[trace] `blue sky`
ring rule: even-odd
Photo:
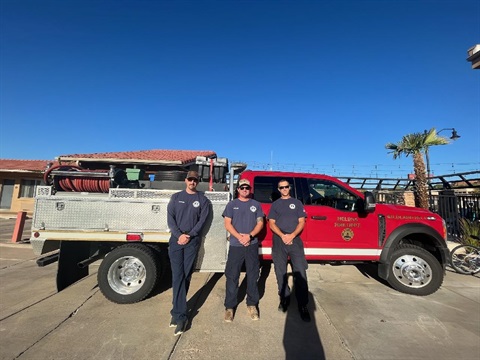
[[[480,73],[466,61],[468,48],[480,42],[480,2],[467,0],[341,1],[88,1],[54,1],[0,0],[0,157],[14,159],[49,159],[66,154],[158,149],[212,150],[231,161],[245,161],[253,168],[317,172],[340,176],[352,175],[390,177],[403,177],[412,171],[412,158],[394,160],[384,147],[386,143],[399,141],[403,135],[432,128],[455,128],[462,137],[451,144],[430,149],[431,170],[437,175],[480,170]],[[450,129],[440,134],[449,137]]]

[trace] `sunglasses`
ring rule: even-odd
[[[192,182],[198,182],[198,179],[194,178],[187,178],[188,181],[190,182],[194,181]]]
[[[279,186],[280,191],[281,190],[284,189],[289,189],[290,187],[290,185],[286,185],[288,186]]]
[[[241,190],[250,190],[250,186],[243,186],[238,188]]]

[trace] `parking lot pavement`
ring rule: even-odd
[[[327,266],[313,268],[309,274],[309,282],[312,292],[356,359],[465,359],[480,358],[480,282],[478,276],[459,275],[448,270],[443,286],[434,294],[424,297],[418,297],[400,293],[385,285],[376,278],[374,265],[344,266]]]
[[[151,297],[137,304],[121,305],[114,304],[105,299],[97,287],[96,274],[98,263],[90,265],[90,275],[59,293],[55,289],[56,264],[38,268],[29,244],[0,243],[0,359],[124,359],[128,358],[155,359],[300,359],[415,359],[430,360],[480,358],[480,282],[478,277],[462,275],[448,271],[443,286],[435,294],[425,297],[416,297],[397,292],[376,277],[374,265],[347,265],[339,266],[311,264],[308,271],[310,292],[310,306],[313,321],[307,324],[301,321],[293,303],[286,314],[278,312],[274,270],[269,264],[262,268],[260,280],[260,321],[252,321],[248,318],[245,303],[245,287],[241,287],[242,302],[232,323],[223,322],[223,302],[225,291],[225,280],[222,274],[194,273],[189,294],[189,303],[191,324],[186,332],[178,337],[173,337],[173,329],[168,327],[171,302],[171,290],[167,281]]]
[[[224,323],[223,318],[223,302],[225,291],[225,280],[222,274],[195,273],[192,279],[189,303],[191,323],[186,333],[178,337],[173,337],[173,329],[169,327],[171,299],[171,288],[163,289],[141,303],[126,305],[117,305],[106,300],[98,289],[95,275],[98,266],[93,265],[91,275],[59,293],[54,291],[54,268],[41,268],[32,277],[32,260],[27,260],[0,269],[0,276],[2,288],[7,277],[13,285],[5,289],[12,295],[1,297],[0,340],[0,359],[198,359],[270,359],[297,358],[300,352],[303,359],[352,359],[351,355],[335,328],[321,312],[312,312],[314,320],[308,324],[302,322],[297,311],[289,311],[286,315],[277,311],[277,297],[274,290],[275,280],[269,265],[264,269],[259,321],[253,321],[248,317],[245,302],[240,305],[232,323]]]
[[[0,243],[4,243],[4,244],[12,242],[12,236],[16,222],[16,218],[11,216],[5,217],[0,217]],[[32,219],[28,217],[25,221],[21,238],[22,241],[26,241],[30,238],[30,234]]]
[[[193,275],[189,293],[190,324],[187,332],[178,337],[173,337],[173,329],[169,327],[172,290],[168,285],[159,288],[151,297],[137,304],[121,305],[114,304],[105,299],[98,288],[96,278],[98,262],[90,265],[90,275],[59,293],[55,289],[56,263],[42,268],[36,266],[36,258],[28,244],[12,244],[4,240],[0,245],[0,337],[0,359],[123,359],[127,358],[150,359],[270,359],[297,358],[300,352],[303,359],[351,359],[352,355],[341,339],[336,329],[321,311],[312,311],[314,321],[308,324],[302,322],[295,308],[285,314],[278,312],[275,278],[270,264],[263,268],[260,280],[261,300],[259,321],[253,321],[248,317],[245,301],[245,283],[241,288],[242,303],[238,307],[234,322],[228,324],[223,321],[225,285],[223,274],[197,273]],[[317,306],[312,296],[312,310]]]

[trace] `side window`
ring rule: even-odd
[[[280,194],[278,190],[278,182],[283,179],[287,180],[291,186],[290,193],[293,198],[294,196],[294,183],[293,178],[289,177],[264,177],[260,176],[254,178],[253,193],[253,198],[261,203],[272,203],[279,198],[280,198]]]
[[[295,182],[296,198],[302,202],[302,204],[306,205],[310,205],[312,204],[310,194],[308,188],[309,188],[307,184],[307,178],[295,178]]]
[[[355,211],[355,205],[357,201],[357,197],[338,185],[329,181],[317,179],[308,179],[308,187],[312,206],[314,205],[328,206],[339,210],[348,211]]]

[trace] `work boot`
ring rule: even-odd
[[[233,320],[234,314],[234,310],[230,308],[225,310],[224,321],[227,322],[232,322]]]
[[[176,327],[177,325],[177,324],[173,317],[171,317],[169,325],[169,327]]]
[[[311,320],[310,314],[308,309],[307,306],[303,306],[299,307],[300,316],[302,320],[306,322],[310,322]]]
[[[174,335],[177,336],[185,332],[188,324],[188,319],[184,319],[177,322],[177,325],[175,330]]]
[[[290,304],[290,297],[285,297],[287,298],[281,298],[280,301],[278,308],[278,311],[284,312],[284,314],[287,310]]]
[[[258,311],[256,306],[247,306],[247,309],[251,319],[254,320],[259,320],[259,316]]]

